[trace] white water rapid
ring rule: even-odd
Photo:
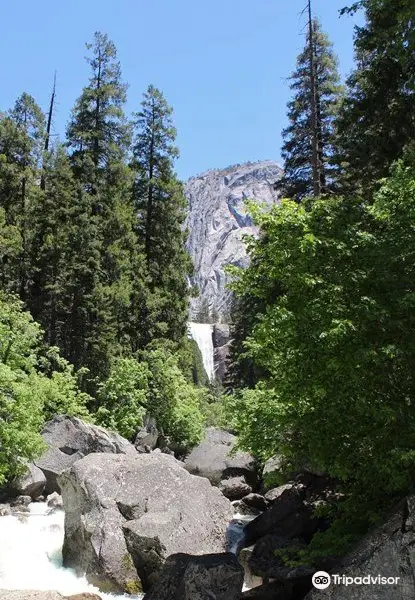
[[[0,589],[12,589],[54,590],[64,595],[70,595],[85,592],[98,594],[103,600],[114,600],[127,599],[131,600],[131,596],[102,593],[83,578],[77,577],[73,570],[62,567],[62,547],[64,535],[64,512],[59,510],[51,512],[45,503],[31,503],[29,515],[15,516],[0,516]]]
[[[213,329],[213,325],[191,322],[189,322],[188,325],[190,337],[196,342],[201,352],[205,370],[211,382],[214,378],[214,352],[212,335]]]

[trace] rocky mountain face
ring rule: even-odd
[[[190,179],[185,185],[185,191],[189,204],[189,213],[186,225],[189,231],[188,248],[195,266],[195,274],[191,282],[200,290],[200,296],[192,301],[193,317],[203,308],[209,307],[210,314],[216,313],[224,319],[229,308],[230,292],[226,288],[228,277],[225,272],[225,265],[247,266],[247,258],[243,237],[247,234],[257,234],[257,230],[246,211],[245,202],[248,199],[256,200],[270,205],[278,201],[278,194],[274,189],[274,183],[281,177],[282,169],[275,161],[262,161],[233,166],[223,169],[212,170]]]

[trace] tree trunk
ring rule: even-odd
[[[44,152],[47,153],[49,149],[50,136],[51,130],[51,126],[53,114],[56,86],[56,72],[55,70],[53,87],[51,96],[49,109],[48,113],[48,117],[46,134],[44,148]],[[41,181],[41,188],[44,192],[46,185],[45,172],[45,166],[43,162],[43,167]]]

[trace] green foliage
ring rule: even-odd
[[[97,398],[99,407],[96,413],[96,419],[100,424],[115,430],[128,439],[133,439],[137,431],[143,424],[143,417],[148,414],[155,418],[159,430],[168,435],[177,449],[181,451],[193,446],[199,441],[202,433],[203,418],[200,407],[204,390],[196,387],[185,378],[178,365],[178,358],[165,348],[161,347],[145,352],[141,361],[131,358],[120,358],[115,361],[111,369],[109,377],[98,387]]]
[[[204,367],[202,355],[197,343],[193,340],[186,337],[182,342],[177,353],[179,367],[182,372],[188,381],[200,387],[207,387],[209,384],[209,380]]]
[[[90,399],[79,390],[77,377],[72,366],[60,357],[56,348],[44,353],[41,344],[42,332],[39,326],[28,313],[22,310],[22,303],[15,297],[0,292],[0,485],[20,472],[24,459],[31,459],[42,451],[44,445],[39,433],[44,422],[58,412],[87,418],[86,402]]]
[[[145,357],[151,373],[148,402],[148,412],[155,418],[157,423],[180,449],[184,449],[194,446],[201,439],[203,427],[203,417],[200,410],[200,401],[203,391],[188,383],[178,366],[176,358],[161,348],[146,353]]]
[[[43,441],[39,434],[40,429],[43,423],[43,417],[42,413],[43,399],[37,384],[39,379],[34,373],[28,374],[13,370],[10,366],[0,361],[0,485],[22,471],[21,459],[29,459],[41,452],[44,447]]]
[[[100,406],[96,414],[96,419],[99,424],[117,431],[123,436],[131,440],[137,432],[138,428],[142,426],[147,404],[150,372],[146,363],[140,363],[131,358],[121,358],[116,361],[111,370],[108,379],[99,385],[97,396]]]
[[[294,467],[307,463],[339,480],[348,498],[341,512],[361,530],[374,521],[392,496],[406,492],[413,483],[415,431],[413,403],[415,388],[414,370],[415,348],[412,332],[414,325],[414,262],[415,172],[401,163],[383,184],[371,208],[359,198],[331,198],[300,206],[285,200],[269,214],[257,214],[256,219],[265,231],[265,237],[251,245],[252,264],[240,277],[238,289],[254,287],[259,297],[268,298],[268,286],[278,281],[283,292],[268,304],[245,343],[246,351],[267,373],[253,390],[247,390],[232,399],[230,409],[243,446],[263,459],[279,453]]]

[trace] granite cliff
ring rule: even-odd
[[[186,225],[189,231],[189,236],[187,245],[195,266],[195,275],[190,282],[199,289],[200,296],[192,301],[192,311],[195,316],[202,305],[208,305],[211,312],[224,316],[228,312],[230,293],[226,288],[228,278],[225,272],[225,265],[247,266],[247,258],[243,238],[245,234],[257,234],[257,230],[246,211],[245,200],[253,199],[270,205],[278,201],[278,195],[274,188],[274,183],[281,177],[282,169],[275,161],[262,161],[232,166],[225,169],[215,169],[189,179],[185,185],[185,191],[189,204],[189,213]]]

